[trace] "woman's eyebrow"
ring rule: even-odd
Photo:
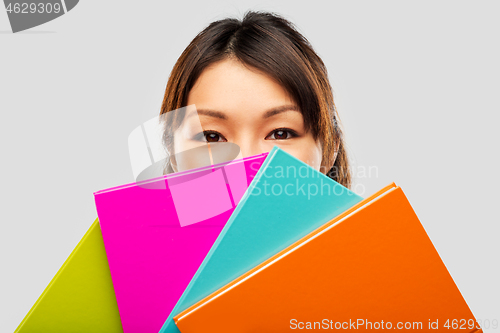
[[[281,106],[275,107],[265,111],[263,114],[262,118],[266,119],[267,118],[271,117],[283,112],[290,111],[300,111],[297,105],[283,105]],[[214,110],[206,109],[197,109],[198,116],[199,115],[205,115],[225,120],[229,119],[228,118],[224,112]]]
[[[265,119],[273,116],[283,112],[290,111],[300,111],[297,105],[284,105],[282,106],[276,107],[265,111],[262,117]]]
[[[222,112],[213,110],[201,109],[197,109],[197,113],[200,115],[205,115],[218,118],[220,119],[227,120],[227,116]]]

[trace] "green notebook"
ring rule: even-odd
[[[54,277],[15,331],[24,333],[33,332],[83,332],[87,333],[102,332],[110,333],[123,332],[101,232],[98,219],[97,218]]]

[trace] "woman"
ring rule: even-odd
[[[160,115],[166,115],[169,111],[195,104],[203,131],[198,140],[206,142],[231,142],[239,146],[244,157],[269,151],[276,145],[348,188],[352,183],[342,134],[325,65],[306,39],[294,27],[290,22],[275,14],[260,12],[248,12],[241,21],[234,19],[226,19],[214,22],[196,36],[184,51],[176,63],[168,80]],[[165,143],[171,155],[183,147],[180,139],[176,140],[176,132],[181,120],[171,118],[164,134]],[[168,166],[168,172],[176,171],[174,162]]]

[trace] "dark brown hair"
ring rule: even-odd
[[[213,22],[195,37],[177,60],[168,81],[160,113],[162,115],[170,111],[186,106],[188,95],[195,82],[206,67],[227,58],[232,57],[251,67],[258,69],[276,80],[294,99],[303,114],[305,129],[312,131],[313,137],[322,143],[323,162],[331,161],[336,156],[334,164],[326,175],[348,188],[351,184],[351,177],[341,129],[325,65],[304,36],[297,31],[293,24],[280,16],[272,13],[250,11],[245,14],[242,20],[229,18]],[[172,145],[172,129],[169,125],[164,136],[169,152]]]

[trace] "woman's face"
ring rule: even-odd
[[[314,168],[320,170],[322,155],[321,144],[314,139],[310,131],[306,132],[303,117],[295,102],[278,83],[268,76],[233,59],[226,59],[212,65],[203,71],[189,93],[187,105],[195,105],[203,132],[197,136],[197,140],[205,142],[230,142],[238,145],[241,150],[242,158],[268,152],[276,145]],[[177,152],[189,149],[187,141],[179,138],[176,131],[174,135],[174,150]]]

